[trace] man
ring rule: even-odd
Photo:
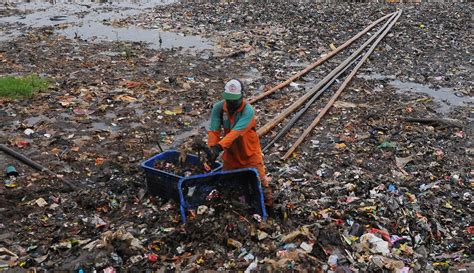
[[[268,179],[265,174],[265,170],[259,138],[256,132],[256,121],[253,107],[244,100],[244,85],[239,79],[232,79],[225,84],[223,95],[224,100],[217,102],[213,107],[210,119],[210,127],[208,133],[208,143],[214,160],[224,150],[222,158],[224,163],[223,170],[229,170],[245,168],[254,168],[258,171],[260,180],[264,190],[265,200],[265,206],[271,208],[273,204],[272,197],[272,192],[269,186]],[[224,129],[224,136],[221,138],[222,128]]]

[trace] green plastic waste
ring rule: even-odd
[[[10,165],[10,167],[9,165],[6,169],[6,174],[9,175],[16,175],[14,176],[18,175],[18,173],[15,167]]]
[[[388,148],[396,148],[397,144],[395,142],[385,141],[379,145],[378,144],[378,148],[383,148],[381,149]]]

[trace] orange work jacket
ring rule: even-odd
[[[262,153],[259,138],[256,132],[256,125],[255,112],[252,106],[243,100],[242,105],[230,116],[225,99],[215,104],[212,109],[208,134],[208,144],[210,147],[218,144],[225,150],[222,158],[226,169],[234,169],[251,167],[255,167],[263,163]]]

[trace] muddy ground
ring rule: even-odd
[[[334,270],[338,272],[397,271],[446,271],[472,262],[473,206],[472,134],[473,102],[471,4],[369,5],[346,4],[332,5],[314,3],[236,4],[182,4],[159,5],[149,2],[138,6],[133,4],[16,4],[0,10],[0,75],[20,75],[36,73],[51,80],[51,88],[27,100],[0,99],[1,141],[75,183],[81,189],[70,193],[60,180],[50,178],[0,153],[0,168],[13,164],[20,173],[13,189],[0,184],[0,249],[3,268],[71,269],[98,270],[109,268],[194,270],[199,269],[244,270],[250,266],[263,270]],[[166,149],[174,148],[193,133],[203,133],[213,103],[219,100],[225,80],[237,77],[244,80],[250,97],[282,81],[350,38],[374,20],[398,9],[404,10],[402,16],[320,124],[287,162],[279,159],[313,119],[344,79],[333,85],[285,137],[264,154],[275,197],[275,215],[267,222],[260,222],[257,217],[224,207],[192,217],[188,224],[181,225],[178,205],[146,194],[145,179],[139,164],[159,151],[158,142]],[[354,51],[364,41],[359,41],[290,86],[255,104],[260,126],[287,107]],[[433,118],[452,121],[430,123],[410,122],[405,118]],[[277,133],[275,129],[260,141],[265,144]],[[327,263],[330,255],[337,256],[337,265]],[[378,250],[376,242],[386,247]]]

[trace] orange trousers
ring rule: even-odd
[[[265,172],[265,167],[263,163],[260,163],[255,166],[256,165],[248,166],[242,166],[239,168],[229,168],[224,161],[223,169],[224,171],[229,170],[231,170],[243,168],[254,168],[257,170],[262,187],[263,185],[264,197],[264,201],[266,206],[272,206],[273,204],[273,200],[272,191],[269,184],[268,179]]]

